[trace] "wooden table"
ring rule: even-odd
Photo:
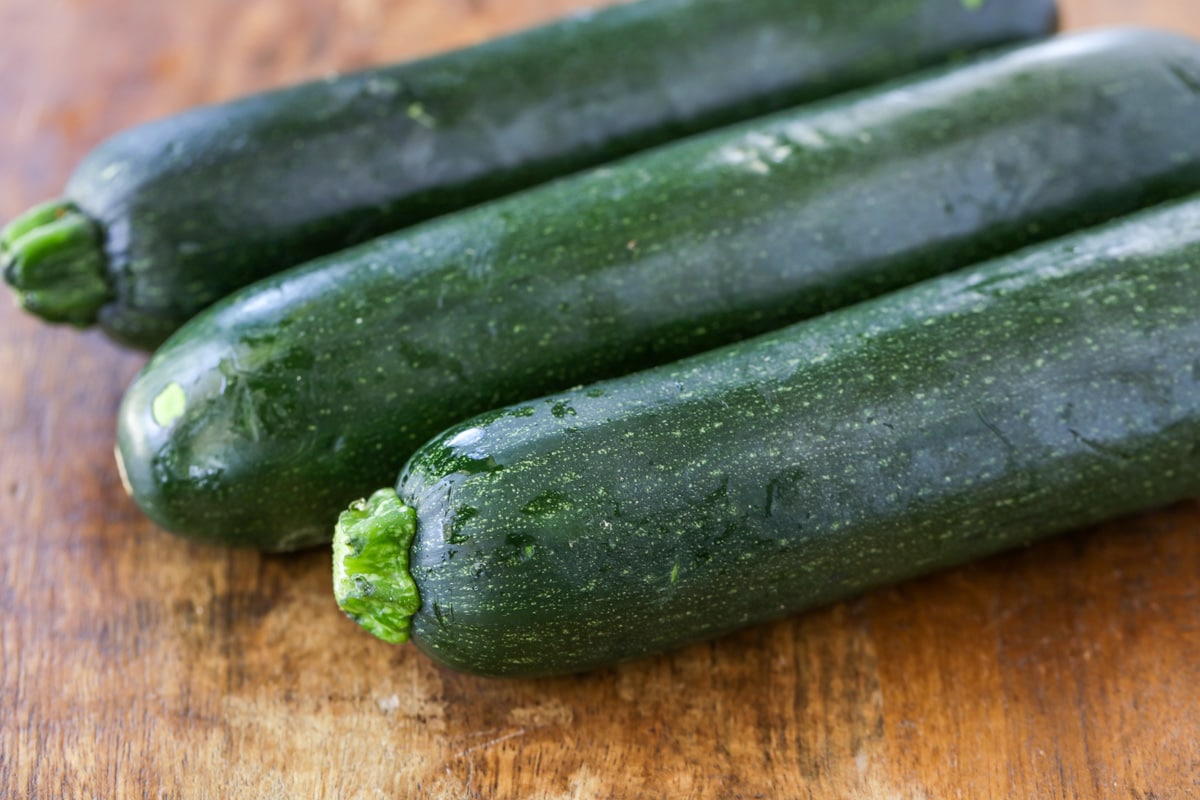
[[[578,677],[524,682],[490,682],[437,669],[414,650],[377,643],[341,616],[330,597],[326,551],[274,558],[194,546],[155,530],[122,492],[112,458],[114,417],[120,394],[144,358],[90,335],[42,325],[0,302],[0,796],[7,798],[374,798],[378,797],[493,798],[1173,798],[1200,796],[1200,504],[1123,521],[653,660]],[[187,0],[0,0],[0,220],[58,192],[77,158],[105,135],[130,124],[195,104],[342,69],[474,42],[585,5],[579,0]],[[1197,0],[1063,0],[1067,28],[1135,21],[1200,33]]]

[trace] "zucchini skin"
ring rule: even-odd
[[[445,427],[487,409],[670,361],[766,331],[1200,188],[1200,97],[1179,74],[1200,80],[1200,44],[1167,34],[1121,31],[1067,37],[698,138],[384,238],[250,287],[198,316],[161,349],[129,388],[119,415],[118,443],[132,497],[162,528],[206,540],[282,551],[329,541],[332,514],[386,482],[407,456]]]
[[[1200,199],[941,278],[690,360],[495,411],[454,427],[417,452],[399,480],[398,494],[416,513],[416,533],[408,561],[422,604],[411,620],[413,642],[442,665],[487,676],[530,676],[579,671],[664,651],[1096,522],[1194,497],[1200,489]]]
[[[676,138],[894,76],[968,51],[1051,33],[1057,21],[1053,0],[991,0],[975,11],[955,0],[646,0],[572,18],[493,42],[422,60],[338,77],[199,109],[131,129],[102,144],[81,163],[66,188],[62,213],[81,213],[94,224],[92,251],[74,254],[90,263],[102,245],[108,297],[66,289],[67,299],[51,298],[61,267],[17,286],[33,313],[83,326],[94,319],[114,340],[151,349],[203,307],[256,279],[384,233]]]

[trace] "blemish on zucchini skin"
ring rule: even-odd
[[[562,491],[548,490],[539,494],[520,507],[520,513],[533,517],[549,517],[571,509],[574,505],[570,497]]]
[[[551,413],[556,417],[561,419],[568,416],[575,416],[576,414],[575,409],[566,402],[564,401],[558,401],[552,403]]]
[[[187,398],[184,389],[176,382],[171,382],[159,392],[152,402],[151,411],[152,418],[162,428],[167,428],[185,413],[187,404]]]

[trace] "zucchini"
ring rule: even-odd
[[[1051,33],[1057,21],[1054,0],[806,0],[644,0],[563,21],[498,41],[427,59],[316,82],[196,110],[130,130],[101,145],[80,164],[61,198],[19,217],[0,237],[4,274],[27,309],[51,321],[98,326],[123,344],[152,348],[204,306],[256,279],[377,235],[676,138],[894,76],[966,51]]]
[[[1068,37],[701,137],[392,235],[252,286],[196,317],[162,348],[134,381],[122,403],[117,442],[132,496],[162,528],[210,541],[285,550],[329,541],[331,514],[387,481],[406,456],[443,428],[490,408],[669,361],[768,330],[1200,188],[1200,44],[1164,33],[1113,32]]]
[[[398,483],[343,513],[335,537],[335,589],[340,605],[368,629],[388,641],[412,640],[441,665],[490,676],[529,676],[578,671],[653,654],[1096,522],[1194,497],[1200,490],[1200,200],[1192,200],[941,278],[682,362],[495,411],[453,427],[416,453]]]

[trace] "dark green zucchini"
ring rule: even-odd
[[[1200,199],[944,277],[686,361],[496,411],[452,428],[416,453],[395,490],[386,489],[342,515],[335,538],[335,589],[340,605],[368,629],[390,642],[412,641],[441,664],[486,675],[519,676],[572,672],[652,654],[1109,518],[1169,504],[1200,492]]]
[[[642,0],[431,59],[340,77],[189,112],[121,134],[94,151],[72,176],[63,199],[37,208],[14,222],[0,238],[4,273],[27,309],[52,321],[99,325],[117,340],[141,347],[155,346],[200,309],[239,287],[285,268],[405,226],[679,137],[894,76],[966,51],[1051,33],[1057,19],[1053,0],[721,0]]]
[[[329,516],[388,480],[404,457],[448,425],[490,408],[665,362],[759,333],[1163,200],[1200,187],[1200,44],[1165,34],[1118,32],[1069,37],[702,137],[396,234],[252,286],[196,317],[161,349],[131,386],[120,411],[119,446],[132,496],[163,528],[202,539],[282,550],[329,541]]]

